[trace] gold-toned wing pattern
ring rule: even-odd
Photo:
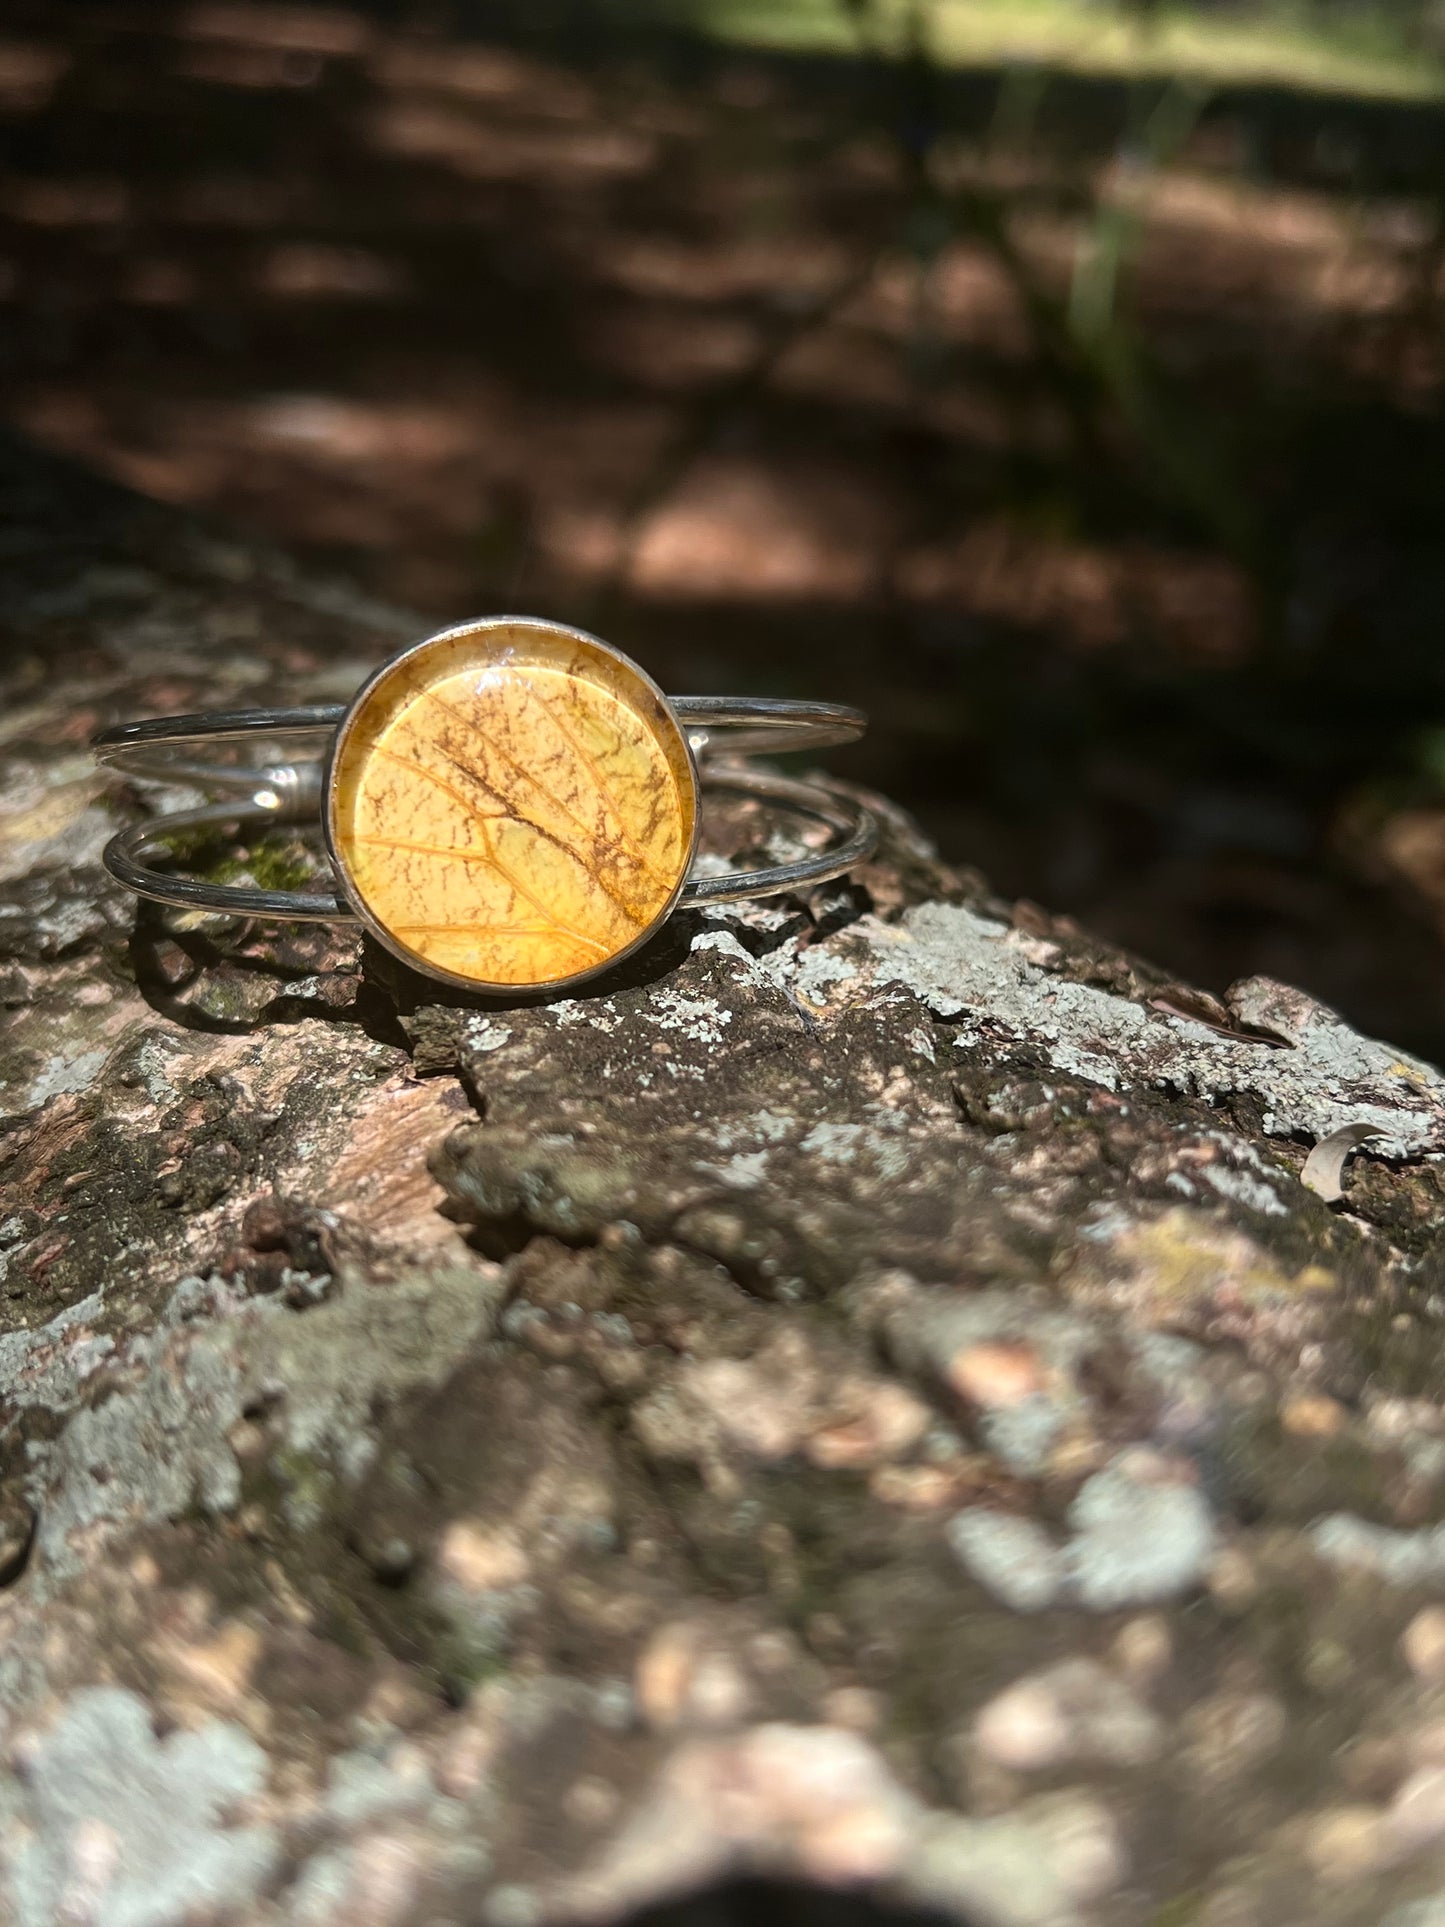
[[[336,850],[369,913],[402,949],[435,968],[477,983],[520,986],[555,982],[596,968],[633,945],[671,904],[691,852],[695,802],[680,734],[648,685],[609,654],[599,662],[567,631],[566,651],[505,645],[505,633],[467,649],[442,643],[433,662],[403,661],[390,685],[385,677],[344,732],[335,775],[333,831]]]

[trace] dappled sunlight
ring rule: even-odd
[[[261,294],[284,300],[332,299],[372,301],[397,299],[411,292],[411,278],[406,269],[370,250],[300,242],[283,244],[270,252],[258,266],[254,283]]]
[[[803,336],[780,357],[774,370],[773,384],[778,394],[825,405],[832,400],[856,408],[894,413],[907,409],[910,399],[907,369],[899,359],[896,342],[875,329],[841,323]]]
[[[591,348],[597,363],[640,386],[663,390],[696,391],[746,369],[757,353],[762,334],[758,324],[745,316],[707,313],[689,316],[685,325],[664,307],[638,305],[630,309],[616,310],[598,317]]]
[[[645,135],[610,127],[508,126],[481,119],[462,108],[402,97],[377,109],[369,123],[370,142],[386,154],[443,164],[466,178],[481,181],[557,182],[634,176],[642,173],[657,159],[653,142]]]
[[[143,258],[128,267],[121,279],[118,293],[120,298],[143,307],[185,307],[195,300],[198,290],[196,277],[184,263],[175,259]]]
[[[804,308],[819,301],[847,270],[850,259],[848,248],[820,233],[765,236],[723,231],[696,237],[623,231],[593,271],[612,285],[635,296],[701,306],[755,300],[780,308]]]
[[[889,498],[863,475],[849,476],[836,465],[795,461],[788,465],[715,457],[699,462],[646,525],[638,545],[630,582],[645,595],[745,601],[799,599],[848,602],[867,597],[879,583],[891,522]]]
[[[373,41],[373,29],[360,13],[329,7],[296,7],[219,0],[182,10],[176,25],[175,73],[183,79],[220,86],[265,91],[273,89],[310,89],[323,80],[334,63],[355,61]]]
[[[322,396],[296,395],[264,400],[246,406],[241,432],[256,445],[275,444],[306,450],[308,457],[327,467],[346,468],[358,463],[382,460],[403,465],[426,465],[458,456],[468,445],[467,427],[454,411],[445,408],[361,403]]]
[[[37,42],[0,40],[0,112],[11,114],[30,114],[40,111],[50,100],[57,84],[70,65],[70,55],[61,47]]]
[[[296,52],[327,56],[355,57],[366,51],[376,36],[376,29],[361,11],[334,6],[301,6],[266,4],[266,0],[201,0],[198,4],[180,9],[175,31],[181,40],[228,43],[285,52]]]
[[[927,384],[929,405],[941,405],[953,388],[967,381],[966,352],[1023,365],[1032,361],[1035,346],[1019,291],[995,258],[973,242],[951,242],[941,248],[924,277],[917,262],[898,249],[884,256],[868,279],[832,317],[837,322],[871,334],[890,349],[903,374],[909,376],[909,353],[920,348],[963,351],[943,359],[929,374]],[[917,405],[919,384],[916,370],[909,381],[909,404]]]
[[[1105,649],[1131,643],[1152,643],[1185,660],[1237,660],[1248,655],[1257,638],[1257,612],[1242,574],[1223,560],[1155,546],[1125,545],[1110,548],[996,518],[977,523],[954,542],[917,547],[903,558],[897,572],[898,589],[912,602],[990,623],[1047,631],[1069,646],[1085,650]]]
[[[279,88],[302,89],[313,87],[322,79],[325,70],[323,56],[301,49],[204,42],[178,51],[175,63],[176,74],[185,80],[264,92]]]
[[[510,100],[530,100],[554,118],[582,118],[597,111],[595,92],[585,82],[501,48],[397,37],[376,45],[368,69],[378,86],[390,93],[451,95],[469,103],[504,104]]]
[[[1227,321],[1257,328],[1262,321],[1307,329],[1331,318],[1343,319],[1397,304],[1403,288],[1412,241],[1410,228],[1400,225],[1371,233],[1352,207],[1331,196],[1252,190],[1214,177],[1181,173],[1159,183],[1151,195],[1146,224],[1148,250],[1141,275],[1144,298],[1153,306],[1208,313],[1212,324]]]
[[[13,220],[40,228],[111,228],[124,220],[131,209],[131,197],[125,181],[111,177],[98,176],[69,179],[12,180],[4,185],[4,211]]]

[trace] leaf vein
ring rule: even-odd
[[[528,684],[525,692],[543,711],[553,726],[569,745],[587,770],[604,802],[618,824],[622,840],[628,844],[643,867],[650,869],[638,843],[629,830],[619,802],[598,763],[557,712],[553,703],[532,685]],[[651,870],[655,881],[662,883],[663,879]]]
[[[478,825],[486,845],[486,857],[494,871],[558,933],[605,953],[607,947],[568,926],[518,878],[499,857],[492,841],[491,822],[495,820],[478,811],[470,801],[438,772],[402,756],[385,745],[377,745],[378,753],[413,773],[429,779],[446,793],[452,796]]]
[[[548,714],[583,763],[617,824],[618,840],[629,848],[636,862],[659,887],[668,888],[667,880],[659,873],[623,819],[611,794],[584,748],[569,736],[544,702]],[[570,807],[566,801],[519,761],[492,734],[485,737],[489,750],[498,756],[541,797],[559,811],[590,841],[596,842],[597,833]],[[473,733],[482,734],[476,722],[451,705],[436,690],[427,690],[425,696],[456,722]],[[500,794],[489,785],[485,785],[493,795]],[[609,891],[624,909],[629,908]],[[532,827],[546,834],[535,822]]]

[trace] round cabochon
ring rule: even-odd
[[[621,653],[579,631],[535,619],[496,618],[454,629],[412,647],[377,672],[359,693],[337,733],[328,788],[327,837],[346,893],[365,922],[403,960],[428,973],[475,987],[552,987],[592,974],[636,947],[672,909],[690,865],[696,834],[698,788],[687,741],[656,685]]]

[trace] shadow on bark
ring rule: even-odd
[[[951,1913],[947,1920],[937,1912],[879,1898],[866,1893],[813,1888],[799,1883],[757,1879],[738,1879],[649,1908],[630,1917],[625,1927],[960,1927],[960,1916]]]

